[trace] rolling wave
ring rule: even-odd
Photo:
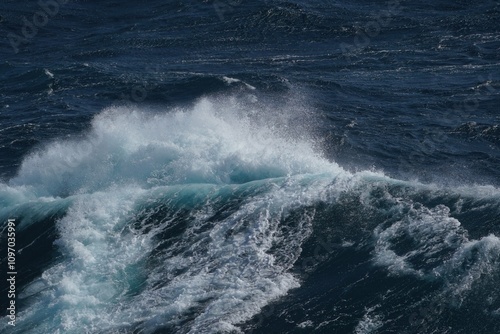
[[[162,113],[128,107],[110,107],[94,117],[90,130],[77,140],[57,140],[37,149],[25,158],[16,176],[0,186],[1,218],[16,216],[20,236],[42,225],[48,232],[26,238],[22,252],[36,252],[39,237],[56,252],[23,284],[19,298],[23,306],[14,332],[119,333],[134,330],[140,332],[211,333],[241,331],[239,326],[258,314],[263,307],[301,286],[305,275],[296,270],[307,240],[324,225],[339,226],[344,217],[327,214],[331,208],[344,205],[348,197],[358,215],[344,223],[346,231],[364,226],[358,237],[343,240],[345,245],[363,245],[371,250],[371,264],[385,269],[388,274],[442,282],[435,296],[453,296],[457,308],[474,291],[488,286],[496,298],[499,293],[487,277],[499,276],[500,241],[495,234],[472,236],[456,217],[464,217],[472,229],[474,220],[467,216],[470,211],[488,212],[492,222],[498,217],[499,191],[492,187],[442,189],[438,186],[391,179],[380,173],[367,171],[351,173],[323,157],[307,133],[294,132],[288,127],[295,110],[285,109],[266,114],[234,97],[202,98],[192,106],[172,109]],[[357,326],[358,333],[383,326],[381,318],[367,314]],[[485,302],[492,317],[500,310],[499,298]]]

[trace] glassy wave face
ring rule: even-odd
[[[1,0],[0,9],[0,166],[0,282],[7,282],[6,220],[16,219],[16,327],[9,325],[5,304],[9,287],[0,283],[0,333],[64,334],[152,333],[156,334],[271,333],[353,333],[357,334],[414,333],[500,334],[500,44],[500,7],[497,1],[341,1],[309,0],[202,1],[52,0],[27,1]]]

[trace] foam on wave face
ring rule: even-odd
[[[35,223],[55,210],[64,210],[66,215],[55,224],[59,235],[55,244],[64,256],[45,270],[42,275],[23,290],[19,296],[29,305],[19,313],[17,332],[110,332],[134,328],[149,333],[164,327],[183,333],[205,333],[238,331],[237,325],[249,319],[268,303],[300,285],[300,280],[289,272],[300,254],[302,245],[311,233],[315,214],[314,205],[320,202],[333,203],[341,193],[352,193],[360,197],[359,205],[370,207],[374,199],[369,192],[389,185],[406,187],[416,191],[424,185],[390,179],[381,174],[366,172],[351,174],[320,156],[308,137],[291,136],[286,121],[266,118],[268,114],[242,105],[235,99],[203,99],[191,108],[177,109],[161,114],[126,108],[111,108],[96,116],[88,133],[80,140],[55,141],[27,157],[16,177],[0,187],[1,217],[13,212],[23,216],[23,224]],[[403,216],[400,220],[379,226],[375,231],[374,262],[385,267],[393,274],[412,275],[424,279],[443,279],[458,298],[462,298],[483,275],[497,272],[500,243],[494,235],[471,241],[461,223],[449,215],[449,209],[442,204],[430,209],[406,199],[393,198],[391,210]],[[357,331],[370,331],[382,326],[380,319],[368,315],[359,324]],[[400,240],[410,240],[414,248],[404,253],[398,249]],[[496,189],[478,188],[481,197],[499,196]],[[283,227],[283,222],[293,216],[293,224]],[[456,189],[457,192],[471,192],[471,189]],[[464,270],[464,262],[473,264]]]
[[[373,261],[378,265],[386,267],[390,274],[398,276],[405,275],[411,275],[423,280],[441,282],[442,286],[440,291],[434,298],[453,307],[459,307],[465,302],[479,302],[485,310],[489,307],[487,300],[498,303],[500,292],[497,287],[497,283],[500,278],[500,238],[492,234],[475,239],[470,238],[468,232],[456,218],[451,217],[450,208],[441,204],[433,208],[428,208],[419,203],[399,200],[392,210],[404,212],[402,219],[395,222],[391,222],[389,226],[383,224],[377,227],[374,232],[374,253]],[[485,194],[493,195],[488,202],[484,201],[485,195],[483,187],[476,187],[474,192],[469,188],[464,193],[475,193],[475,197],[483,201],[483,206],[488,207],[492,210],[498,210],[497,206],[498,190],[495,194],[489,191]],[[478,295],[484,295],[484,299],[477,300]],[[457,212],[462,209],[457,207]]]
[[[0,185],[0,201],[6,204],[4,214],[23,207],[29,212],[42,202],[65,202],[66,214],[55,224],[59,235],[55,245],[64,256],[21,292],[20,297],[30,305],[20,312],[16,331],[58,332],[107,332],[122,329],[139,328],[147,333],[163,327],[196,333],[237,330],[235,325],[250,318],[270,301],[299,286],[299,280],[287,272],[299,255],[301,242],[310,234],[313,212],[302,212],[297,218],[297,226],[288,234],[280,233],[280,222],[292,211],[317,201],[334,176],[349,174],[317,154],[309,140],[289,137],[276,123],[265,124],[248,116],[257,111],[243,110],[236,100],[218,101],[203,99],[190,109],[177,109],[163,114],[143,112],[128,108],[111,108],[96,116],[88,133],[80,140],[56,141],[33,153],[25,159],[17,176],[6,185]],[[278,246],[289,259],[278,264],[269,249]],[[171,238],[168,231],[176,228],[181,230]],[[307,175],[329,174],[316,179]],[[235,198],[238,203],[227,207]],[[189,326],[181,327],[187,321]]]
[[[254,180],[306,173],[331,172],[341,172],[340,168],[320,157],[314,150],[310,141],[280,134],[276,124],[256,125],[256,119],[248,116],[258,111],[243,110],[236,100],[217,101],[202,99],[191,109],[179,109],[161,114],[147,113],[128,108],[110,108],[94,118],[90,132],[82,141],[57,141],[30,155],[23,163],[17,176],[9,183],[16,186],[25,185],[37,186],[41,195],[62,196],[79,192],[91,192],[108,187],[113,184],[137,184],[143,187],[172,184],[207,183],[242,183]],[[292,113],[290,109],[281,113]],[[264,120],[265,115],[258,115]]]

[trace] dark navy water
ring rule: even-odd
[[[244,1],[123,1],[63,0],[20,1],[3,0],[0,6],[0,198],[2,283],[7,276],[7,219],[16,219],[16,327],[3,316],[0,330],[7,333],[500,333],[500,3],[496,1]],[[2,315],[6,315],[8,285],[1,284]]]

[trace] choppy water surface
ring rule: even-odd
[[[104,2],[76,0],[65,2],[4,1],[0,6],[0,79],[0,217],[5,231],[9,217],[17,220],[17,324],[12,328],[3,317],[0,328],[7,333],[496,333],[500,330],[500,135],[498,107],[500,103],[500,8],[497,1],[466,2],[270,1]],[[7,265],[6,251],[2,248],[2,269]],[[2,300],[6,300],[8,286],[2,286]]]

